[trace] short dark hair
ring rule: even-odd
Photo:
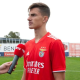
[[[44,16],[48,16],[49,19],[50,15],[50,9],[46,4],[39,2],[37,3],[33,3],[33,4],[29,6],[28,11],[34,8],[39,8],[42,15]]]

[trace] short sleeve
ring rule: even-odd
[[[62,44],[61,40],[57,39],[59,40],[55,40],[51,45],[51,49],[50,52],[51,50],[50,54],[51,62],[52,66],[51,64],[52,68],[52,71],[55,72],[60,72],[65,71],[66,67],[65,59],[65,55],[63,43]]]

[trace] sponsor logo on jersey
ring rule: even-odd
[[[44,63],[43,62],[33,61],[26,61],[27,73],[39,74],[40,70],[44,68]]]

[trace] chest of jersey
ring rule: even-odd
[[[44,44],[41,45],[40,43],[38,44],[29,45],[27,49],[26,50],[25,55],[26,53],[25,57],[26,59],[26,64],[27,72],[30,73],[39,74],[42,70],[43,72],[43,69],[48,65],[46,64],[50,62],[49,55],[49,44],[44,43]]]
[[[42,46],[39,42],[39,44],[35,44],[29,45],[27,49],[26,50],[26,57],[27,61],[38,61],[42,62],[47,60],[49,56],[49,45],[47,44],[42,44]]]

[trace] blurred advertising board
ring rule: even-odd
[[[10,44],[6,43],[8,44],[0,44],[0,52],[14,52],[15,49],[18,44]]]
[[[80,57],[80,43],[70,43],[69,46],[69,56],[72,57]]]
[[[4,56],[4,52],[0,52],[0,56]]]
[[[14,56],[14,52],[4,52],[4,57],[13,57]]]
[[[65,51],[65,56],[69,56],[69,43],[67,42],[63,42]]]
[[[9,57],[10,55],[10,57],[13,56],[14,56],[14,51],[16,47],[18,44],[14,44],[10,43],[12,44],[8,43],[2,44],[4,43],[0,44],[0,56],[2,56]]]

